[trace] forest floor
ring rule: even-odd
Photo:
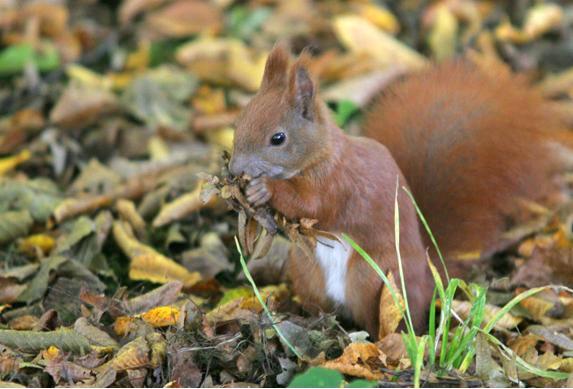
[[[495,254],[495,262],[482,263],[469,283],[449,284],[436,297],[436,308],[449,312],[436,319],[437,333],[418,338],[396,333],[399,320],[390,314],[381,341],[371,344],[366,334],[330,314],[308,315],[290,289],[283,267],[291,241],[278,235],[264,258],[250,261],[246,275],[235,242],[239,223],[236,212],[204,185],[221,172],[223,151],[232,148],[234,119],[259,86],[266,58],[275,41],[287,40],[296,54],[309,45],[314,53],[312,67],[319,75],[322,93],[339,125],[351,134],[360,134],[360,119],[373,95],[397,76],[463,53],[485,73],[519,71],[573,122],[573,4],[527,0],[510,2],[458,0],[428,1],[308,1],[218,0],[28,1],[0,0],[0,386],[197,387],[230,386],[414,386],[573,386],[573,293],[565,287],[573,284],[573,208],[570,203],[555,211],[531,202],[525,205],[533,220],[507,231],[514,244]],[[380,304],[394,304],[389,297]],[[248,281],[251,274],[257,289]]]

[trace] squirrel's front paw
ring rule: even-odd
[[[246,189],[247,200],[251,205],[255,206],[259,206],[264,204],[268,202],[271,198],[272,194],[268,185],[267,177],[258,177],[250,181]]]

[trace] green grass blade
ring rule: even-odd
[[[523,292],[516,296],[494,315],[494,317],[485,325],[484,330],[487,334],[491,331],[497,322],[515,306],[525,299],[542,291],[548,289],[548,286],[544,286],[542,287],[534,288]]]
[[[443,300],[441,301],[442,305],[441,310],[441,321],[439,331],[441,335],[442,345],[440,356],[439,366],[444,367],[445,365],[447,352],[449,345],[449,341],[448,337],[450,330],[452,315],[451,311],[452,309],[452,302],[461,280],[453,278],[449,283],[445,291]]]
[[[303,359],[303,357],[290,342],[282,333],[274,321],[273,316],[261,295],[255,282],[252,277],[248,268],[245,260],[237,237],[235,235],[235,241],[239,255],[241,265],[244,273],[247,279],[250,283],[255,294],[255,295],[269,318],[274,329],[278,335],[289,348],[299,359]]]
[[[435,359],[437,347],[436,338],[436,307],[437,291],[435,287],[430,305],[429,317],[428,332],[428,342],[429,346],[428,355],[428,361],[432,368],[435,364]]]
[[[397,177],[395,194],[394,209],[394,221],[395,243],[395,249],[397,257],[399,273],[404,301],[406,314],[406,324],[408,328],[408,333],[414,333],[414,331],[409,306],[408,299],[404,274],[400,249],[400,216],[398,200],[399,181],[399,177]]]
[[[557,371],[551,371],[542,369],[534,366],[530,364],[515,354],[510,348],[505,345],[494,336],[488,333],[484,330],[478,330],[486,335],[487,339],[502,349],[510,358],[515,357],[517,365],[524,370],[528,372],[537,376],[551,379],[556,380],[564,380],[569,378],[570,373]]]
[[[494,327],[497,322],[514,307],[522,301],[527,298],[549,288],[551,286],[544,286],[542,287],[534,288],[521,293],[512,299],[491,318],[481,331],[487,334],[489,334]],[[460,367],[460,372],[465,372],[469,366],[475,354],[475,350],[470,350],[466,355]]]
[[[450,280],[445,261],[438,244],[426,220],[413,195],[407,188],[403,186],[402,189],[406,192],[415,208],[418,215],[425,229],[428,234],[437,253],[444,270],[445,275],[448,282]]]
[[[423,365],[424,353],[426,345],[428,339],[427,335],[420,338],[420,339],[417,345],[417,351],[414,368],[414,388],[420,388],[420,381],[421,373]]]

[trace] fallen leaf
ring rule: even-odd
[[[31,155],[30,151],[26,149],[17,154],[13,156],[4,158],[0,158],[0,176],[2,176],[24,162],[30,159]]]
[[[181,314],[179,309],[175,307],[169,306],[163,306],[154,308],[140,315],[140,317],[147,323],[154,327],[164,327],[174,325],[178,323],[180,315]]]
[[[131,259],[129,274],[131,279],[138,280],[146,280],[161,283],[166,283],[172,281],[182,281],[185,287],[190,287],[202,279],[198,272],[192,273],[172,260],[162,255],[149,246],[147,246],[136,240],[128,225],[125,222],[117,221],[113,223],[113,234],[116,241],[126,256]]]
[[[57,125],[67,129],[77,129],[84,128],[92,124],[103,115],[111,112],[117,108],[117,102],[115,97],[112,93],[105,89],[86,86],[78,82],[72,82],[68,86],[59,99],[50,113],[50,121]]]
[[[146,11],[154,8],[166,2],[168,0],[123,0],[119,9],[119,18],[120,22],[124,25],[129,23],[139,14]]]
[[[365,4],[359,4],[359,12],[361,16],[368,20],[383,31],[390,33],[394,35],[400,30],[400,26],[398,21],[396,17],[386,8],[381,7],[375,4],[369,3]]]
[[[127,87],[122,96],[123,105],[136,117],[141,120],[152,129],[162,128],[177,132],[185,130],[190,122],[191,112],[183,103],[195,90],[197,82],[194,76],[173,66],[165,65],[148,71],[137,77]]]
[[[566,335],[555,330],[550,327],[544,326],[535,325],[527,327],[528,332],[540,337],[546,341],[551,343],[559,347],[564,350],[573,351],[573,340]]]
[[[403,317],[404,301],[402,296],[395,282],[392,272],[389,272],[387,276],[390,284],[393,289],[393,291],[385,285],[383,286],[380,298],[379,307],[379,321],[378,338],[381,339],[390,334],[396,332],[397,328]],[[398,300],[397,305],[394,300],[394,295]]]
[[[51,251],[55,245],[55,241],[50,235],[44,234],[37,234],[26,237],[19,242],[19,250],[24,253],[30,256],[36,256],[37,253],[40,252],[42,256],[48,255]]]
[[[82,353],[88,351],[90,347],[88,340],[74,330],[66,328],[62,328],[57,330],[48,332],[32,331],[0,330],[0,344],[19,350],[27,352],[37,352],[48,347],[53,346],[66,351],[77,352]]]
[[[383,379],[384,375],[380,372],[379,368],[382,364],[380,360],[381,352],[375,344],[369,343],[352,343],[344,349],[343,354],[339,358],[325,362],[322,367],[335,370],[347,375],[364,378],[370,380],[378,380]]]
[[[128,222],[133,229],[136,235],[140,239],[146,239],[147,235],[146,226],[145,222],[141,216],[137,211],[135,205],[132,201],[124,199],[119,199],[116,203],[116,207],[121,218]]]
[[[380,64],[385,66],[394,65],[402,65],[409,69],[414,70],[422,67],[428,63],[425,58],[390,35],[380,30],[369,21],[358,16],[348,15],[336,17],[333,22],[334,29],[338,39],[348,50],[359,53],[365,53],[377,60]]]
[[[176,56],[178,62],[186,66],[203,79],[221,83],[233,83],[253,92],[257,90],[262,79],[267,54],[253,54],[241,40],[226,38],[215,39],[211,38],[202,38],[181,46],[177,51]]]
[[[205,202],[201,197],[202,190],[201,188],[202,184],[200,181],[194,190],[177,198],[171,202],[165,204],[161,209],[159,213],[152,222],[153,227],[160,227],[188,216],[190,214],[208,206],[214,201],[215,196],[213,196]]]
[[[33,224],[32,217],[28,211],[10,211],[6,212],[0,213],[0,244],[10,242],[16,239],[27,235]]]
[[[514,316],[506,312],[497,322],[494,328],[500,329],[504,329],[508,330],[513,329],[522,321],[522,318]],[[452,300],[452,308],[461,318],[465,320],[468,316],[472,307],[472,303],[468,301]],[[491,320],[491,319],[502,309],[498,307],[490,304],[486,304],[485,308],[484,317],[484,321],[487,322]]]
[[[145,20],[145,28],[150,32],[162,38],[179,38],[195,34],[200,32],[204,33],[208,31],[215,34],[221,27],[222,23],[222,18],[217,8],[213,6],[210,2],[201,0],[177,0],[156,11],[149,13]]]

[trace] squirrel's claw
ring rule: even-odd
[[[255,206],[259,206],[264,204],[268,202],[271,198],[272,194],[268,187],[266,179],[261,177],[251,180],[246,189],[247,200],[251,205]]]

